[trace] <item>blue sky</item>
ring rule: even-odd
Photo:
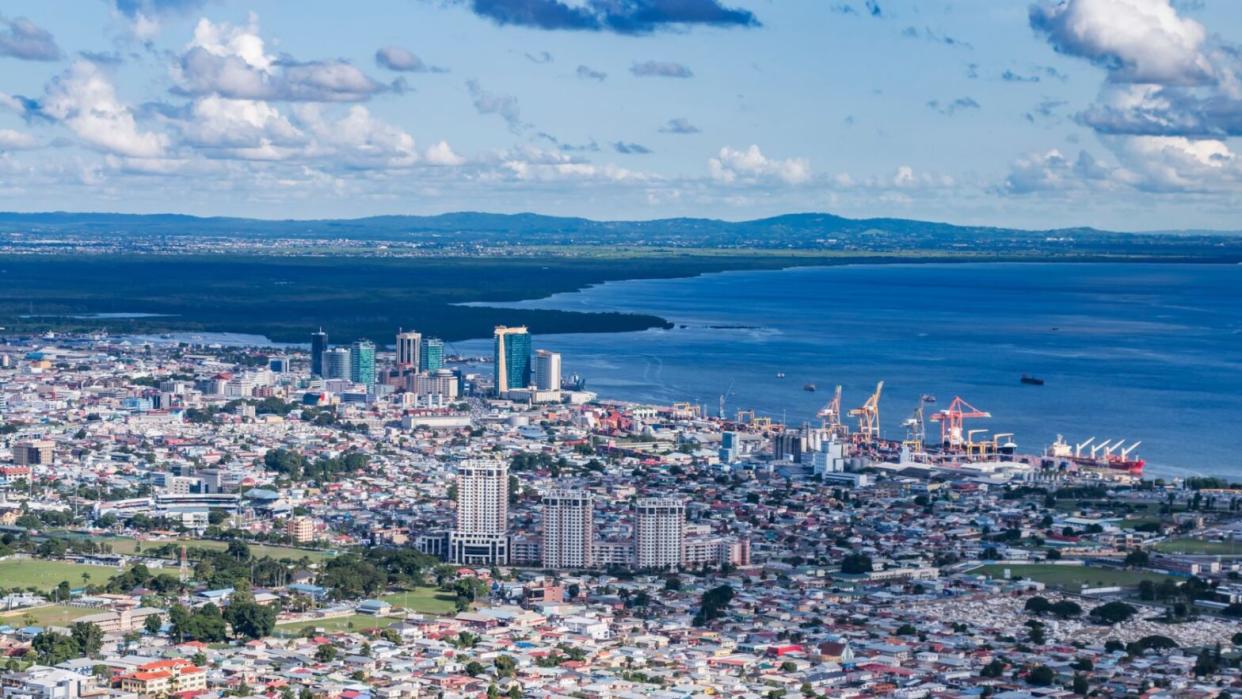
[[[1236,228],[1242,170],[1236,139],[1242,122],[1242,3],[1228,0],[380,0],[349,4],[326,0],[6,0],[0,11],[0,208],[15,210],[95,210],[302,218],[476,210],[644,219],[686,215],[739,219],[812,209],[852,216],[895,216],[1026,227],[1086,225],[1124,229]]]

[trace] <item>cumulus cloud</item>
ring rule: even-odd
[[[1189,84],[1200,84],[1210,79],[1214,71],[1204,51],[1205,29],[1198,21],[1181,17],[1168,0],[1069,0],[1055,3],[1043,2],[1033,5],[1029,12],[1031,26],[1044,34],[1058,51],[1093,61],[1107,69],[1112,80],[1122,82]]]
[[[1073,160],[1056,149],[1028,155],[1014,162],[1002,186],[1003,191],[1019,195],[1048,192],[1112,190],[1124,189],[1156,193],[1216,193],[1235,192],[1242,183],[1242,160],[1223,141],[1159,136],[1105,137],[1103,141],[1113,153],[1117,162],[1110,165],[1083,150]]]
[[[547,30],[607,31],[625,34],[646,34],[659,30],[698,25],[725,27],[758,27],[761,23],[751,11],[727,7],[717,0],[586,0],[582,2],[565,2],[561,0],[458,0],[467,4],[474,13],[502,25],[515,25]]]
[[[23,17],[9,19],[0,15],[0,56],[7,56],[25,60],[42,61],[55,61],[61,58],[62,52],[51,33]]]
[[[34,148],[39,145],[38,140],[31,134],[10,129],[0,129],[0,151],[24,150]]]
[[[264,41],[258,32],[257,19],[252,15],[248,26],[238,26],[201,19],[196,26],[193,38],[173,66],[174,93],[188,96],[215,95],[235,99],[329,102],[361,101],[391,88],[372,79],[356,67],[344,60],[328,60],[300,62],[288,57],[278,57],[267,53]]]
[[[492,93],[482,88],[478,81],[474,79],[467,81],[467,87],[477,113],[484,115],[498,115],[507,123],[511,131],[518,132],[528,129],[530,125],[522,120],[518,101],[516,97],[509,95]]]
[[[162,20],[166,17],[176,15],[186,15],[197,11],[206,4],[206,0],[113,0],[114,9],[130,23],[130,28],[136,38],[145,41],[153,39],[159,32]]]
[[[596,70],[584,65],[578,65],[576,72],[577,78],[600,81],[604,81],[608,75],[605,72]]]
[[[417,73],[426,72],[447,72],[444,68],[428,65],[418,56],[405,48],[394,46],[388,46],[376,51],[375,60],[378,65],[393,71]]]
[[[662,133],[684,135],[700,133],[700,129],[685,118],[680,117],[671,119],[663,126],[658,130]]]
[[[635,63],[631,66],[630,71],[633,75],[640,77],[664,77],[685,79],[693,77],[693,73],[690,68],[682,64],[674,62],[647,60],[643,62]]]
[[[130,107],[121,102],[109,77],[96,64],[79,59],[49,83],[42,98],[38,99],[0,95],[0,102],[18,111],[28,118],[62,124],[79,137],[84,144],[101,151],[138,158],[159,157],[169,144],[165,135],[140,128]]]
[[[709,173],[713,179],[727,184],[765,179],[775,179],[790,184],[801,184],[809,180],[811,176],[809,161],[804,158],[774,159],[764,155],[758,146],[753,144],[743,151],[726,146],[721,148],[717,157],[709,159],[708,164]]]

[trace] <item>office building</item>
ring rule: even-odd
[[[19,466],[28,466],[49,465],[53,464],[54,443],[49,440],[29,440],[16,443],[12,448],[12,452],[14,463]]]
[[[593,565],[592,544],[594,537],[593,501],[591,493],[581,490],[551,490],[543,496],[541,560],[544,567],[553,569],[566,568],[587,568]]]
[[[396,337],[396,365],[399,370],[417,370],[420,366],[420,359],[422,344],[422,335],[417,332],[399,332]]]
[[[326,377],[324,363],[324,355],[327,350],[328,336],[321,328],[311,335],[311,354],[310,359],[312,376]]]
[[[355,383],[370,385],[375,383],[375,345],[368,340],[359,340],[352,344],[349,351],[350,355],[350,366],[349,379]]]
[[[675,568],[682,565],[685,534],[685,503],[681,500],[669,498],[641,498],[636,502],[634,529],[634,565],[640,569],[652,569]]]
[[[502,396],[511,389],[528,387],[531,376],[531,338],[525,326],[514,327],[496,326],[494,332],[495,343],[494,350],[494,381],[496,393]]]
[[[285,530],[293,542],[298,543],[306,543],[314,541],[316,537],[315,522],[312,518],[304,516],[296,516],[289,519],[286,523]]]
[[[561,354],[556,352],[542,349],[536,352],[534,364],[535,386],[540,391],[558,391],[561,387]]]
[[[347,348],[334,348],[324,352],[323,357],[323,377],[329,379],[350,379],[351,363],[350,350]]]
[[[444,368],[444,345],[443,341],[437,338],[424,338],[422,342],[418,365],[419,371],[432,373]]]
[[[417,396],[441,396],[449,399],[456,398],[459,394],[459,379],[452,372],[446,369],[441,369],[435,372],[414,374],[406,377],[406,389]]]
[[[508,464],[502,461],[480,460],[468,460],[461,463],[456,470],[457,507],[456,512],[456,526],[449,536],[449,559],[458,564],[475,565],[506,564],[508,560],[508,540],[507,531],[509,486],[508,477]]]

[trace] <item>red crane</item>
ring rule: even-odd
[[[955,397],[948,407],[932,415],[931,420],[940,423],[941,429],[941,444],[948,448],[961,448],[965,443],[965,432],[963,428],[964,420],[976,418],[991,418],[991,413],[979,410],[965,401],[960,397]]]

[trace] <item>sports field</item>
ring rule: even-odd
[[[428,614],[449,614],[455,611],[455,597],[451,594],[443,592],[433,587],[421,587],[414,590],[385,595],[381,599],[397,607],[401,607],[411,611]]]
[[[0,562],[0,588],[10,589],[14,588],[25,589],[32,587],[41,590],[49,590],[58,586],[60,582],[67,581],[71,587],[79,587],[85,584],[101,584],[120,572],[114,568],[35,559],[12,559]],[[84,580],[84,574],[90,577]]]
[[[37,626],[67,626],[73,623],[76,619],[101,612],[99,609],[72,607],[64,605],[50,605],[42,607],[15,610],[10,612],[0,613],[0,625],[23,626],[32,623]]]
[[[1159,582],[1170,576],[1141,571],[1081,566],[1065,566],[1042,564],[992,564],[977,568],[969,572],[996,578],[1002,578],[1005,570],[1009,569],[1011,577],[1029,579],[1073,592],[1084,586],[1091,587],[1104,587],[1108,586],[1135,587],[1144,579]]]
[[[1155,544],[1154,549],[1163,553],[1214,555],[1235,555],[1242,556],[1242,542],[1236,541],[1229,542],[1187,538],[1171,539]]]
[[[310,628],[320,629],[326,632],[360,631],[376,628],[384,628],[396,623],[398,619],[361,614],[354,614],[348,616],[302,621],[277,625],[275,633],[282,636],[299,636],[305,629]]]

